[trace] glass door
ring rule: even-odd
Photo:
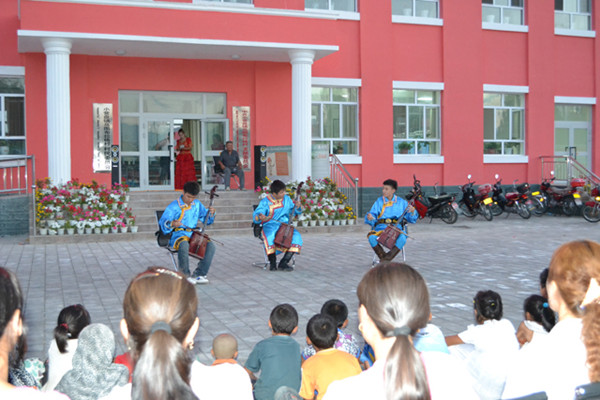
[[[142,132],[140,162],[140,188],[148,190],[172,190],[174,185],[173,138],[174,125],[172,119],[144,119]]]
[[[591,170],[591,161],[589,155],[589,151],[591,143],[591,131],[587,122],[563,121],[555,121],[555,141],[554,152],[556,156],[570,156],[575,159],[587,169]]]
[[[217,165],[220,153],[225,149],[225,142],[229,140],[229,121],[226,119],[208,119],[202,121],[201,129],[202,147],[202,188],[209,189],[215,185],[219,185],[219,189],[224,189],[224,184],[223,175],[220,169]]]

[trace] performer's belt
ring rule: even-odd
[[[398,219],[396,218],[381,218],[376,221],[376,225],[381,224],[394,224],[398,223]]]
[[[174,231],[185,231],[189,232],[194,230],[191,228],[174,228]]]

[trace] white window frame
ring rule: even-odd
[[[235,0],[192,0],[192,4],[217,5],[229,6],[250,7],[254,7],[254,0],[250,0],[250,3],[239,3]]]
[[[412,3],[412,5],[409,13],[396,14],[392,13],[392,22],[395,23],[413,24],[426,25],[443,26],[443,21],[441,18],[440,0],[420,0],[423,1],[428,1],[436,4],[437,8],[437,16],[432,16],[416,15],[416,0],[410,0]]]
[[[336,155],[341,162],[345,164],[362,164],[362,157],[360,154],[360,89],[362,85],[361,79],[343,78],[317,77],[313,77],[311,80],[311,87],[346,88],[352,88],[357,89],[357,120],[356,122],[357,136],[356,140],[357,144],[357,154],[338,154]],[[311,134],[311,142],[314,140],[323,140],[323,139],[312,138],[312,131]],[[313,103],[311,98],[311,109]],[[328,137],[325,140],[330,140]]]
[[[483,92],[486,93],[511,94],[523,94],[524,96],[529,93],[529,86],[485,84],[483,84]],[[527,154],[520,155],[498,154],[500,155],[488,154],[483,154],[483,160],[485,164],[500,163],[510,164],[513,163],[528,163],[529,159]],[[524,98],[523,116],[523,145],[526,154],[527,147],[526,124],[526,98]],[[504,107],[493,107],[496,108],[506,108]],[[510,127],[512,130],[512,125]]]
[[[595,32],[593,28],[593,6],[594,2],[590,0],[590,12],[581,12],[579,0],[576,0],[577,11],[573,12],[570,11],[554,10],[555,22],[555,35],[575,36],[590,37],[595,37]],[[573,16],[583,16],[581,15],[589,17],[589,23],[590,21],[589,29],[584,30],[572,29],[573,21]],[[556,28],[556,14],[569,14],[569,28]]]
[[[338,10],[334,8],[333,7],[333,3],[332,5],[333,0],[326,0],[328,3],[328,7],[327,9],[317,8],[311,8],[310,5],[307,5],[307,1],[309,2],[312,0],[304,0],[305,2],[305,10],[316,11],[327,12],[331,12],[340,13],[343,17],[344,15],[349,19],[353,19],[355,18],[351,18],[352,14],[358,14],[358,0],[353,0],[354,2],[354,11],[342,10]]]
[[[24,140],[24,154],[0,155],[0,159],[2,158],[19,156],[23,155],[27,155],[27,145],[26,122],[25,97],[25,93],[22,94],[18,93],[0,93],[0,140]],[[5,136],[5,122],[4,117],[6,113],[5,110],[5,103],[4,99],[8,97],[19,98],[23,98],[24,103],[23,122],[24,136]],[[17,66],[0,66],[0,78],[16,78],[25,80],[25,68]]]
[[[444,156],[441,154],[442,150],[442,104],[441,98],[444,88],[444,83],[440,82],[427,82],[405,81],[393,81],[392,89],[397,89],[423,91],[438,91],[440,96],[439,113],[439,132],[440,154],[433,155],[431,154],[393,154],[393,160],[394,164],[444,164]],[[395,139],[392,138],[392,144]]]

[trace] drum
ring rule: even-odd
[[[201,260],[204,258],[206,251],[207,244],[210,239],[208,235],[193,230],[189,243],[189,256]]]
[[[378,243],[389,249],[393,248],[398,238],[403,232],[397,227],[393,225],[388,225],[383,231],[378,238]]]
[[[292,225],[281,223],[281,225],[276,233],[274,240],[275,246],[280,247],[287,249],[291,248],[292,244],[292,239],[294,232],[294,228]]]

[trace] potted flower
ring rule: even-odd
[[[414,144],[411,142],[402,142],[398,143],[397,147],[400,154],[409,154],[413,148]]]
[[[75,231],[76,223],[74,220],[70,219],[69,219],[65,221],[65,223],[64,227],[68,235],[73,235]]]
[[[132,233],[136,233],[138,230],[138,226],[135,225],[136,221],[136,217],[132,215],[129,219],[129,223],[128,221],[129,227]]]
[[[126,233],[128,228],[128,227],[123,221],[119,221],[115,224],[119,227],[121,233]]]
[[[316,213],[312,213],[310,216],[310,221],[309,226],[313,227],[317,225],[318,217]]]

